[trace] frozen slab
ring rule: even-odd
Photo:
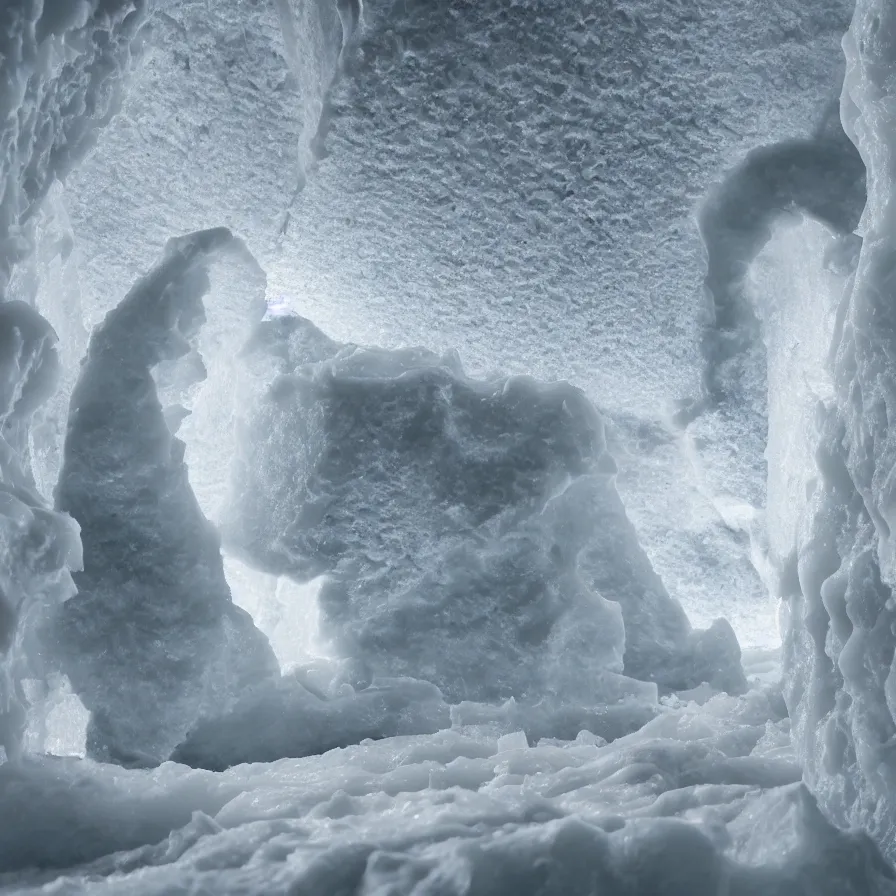
[[[80,593],[65,605],[57,623],[61,663],[91,715],[87,749],[92,756],[123,762],[163,760],[202,714],[227,708],[243,691],[279,670],[269,645],[245,612],[234,605],[224,575],[217,533],[202,513],[190,487],[183,443],[172,434],[152,373],[158,364],[193,357],[191,345],[205,318],[202,297],[208,287],[206,267],[217,253],[240,255],[240,246],[227,230],[219,228],[170,241],[161,262],[136,285],[93,334],[72,399],[63,467],[56,493],[57,507],[70,513],[81,524],[85,570],[75,578]],[[203,371],[194,364],[187,366],[201,377]]]
[[[544,385],[524,376],[480,382],[466,376],[457,357],[416,349],[390,351],[339,345],[301,317],[281,317],[263,322],[246,351],[247,371],[232,503],[222,522],[226,546],[269,572],[306,580],[326,574],[320,595],[322,629],[338,654],[355,660],[359,682],[376,676],[421,678],[435,683],[450,700],[534,699],[549,695],[600,703],[603,675],[622,672],[672,688],[691,688],[706,678],[721,688],[743,686],[736,640],[723,623],[712,635],[694,635],[679,604],[671,599],[642,551],[613,484],[615,465],[606,450],[601,418],[580,391],[566,384]]]

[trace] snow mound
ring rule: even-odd
[[[353,659],[360,684],[374,677],[414,677],[434,682],[451,702],[538,698],[561,693],[564,699],[601,703],[620,673],[671,689],[691,688],[705,681],[733,691],[744,686],[737,643],[729,625],[720,622],[708,633],[693,633],[680,605],[669,596],[641,548],[614,486],[615,465],[606,450],[602,420],[580,390],[563,383],[544,385],[524,376],[480,382],[466,376],[457,357],[416,349],[391,351],[339,345],[301,317],[278,317],[262,323],[245,353],[246,372],[232,500],[222,522],[225,545],[247,562],[303,582],[325,574],[320,594],[322,629],[338,655]]]
[[[53,650],[92,717],[88,734],[89,754],[121,762],[164,760],[199,716],[226,709],[245,688],[277,672],[278,666],[269,645],[247,613],[233,604],[224,574],[218,534],[202,514],[188,482],[183,443],[171,432],[185,411],[162,409],[152,371],[158,364],[195,356],[197,362],[186,367],[203,377],[201,359],[190,346],[205,318],[202,296],[208,289],[208,258],[228,251],[239,257],[242,248],[226,229],[206,231],[171,241],[160,264],[139,282],[94,332],[72,398],[62,471],[56,493],[57,506],[80,522],[84,552],[84,571],[74,577],[80,593],[65,604],[53,629]]]

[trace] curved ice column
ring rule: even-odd
[[[80,568],[80,545],[77,526],[67,515],[53,512],[36,491],[24,453],[30,416],[54,389],[59,366],[56,351],[56,336],[45,320],[33,309],[21,302],[0,303],[0,742],[10,759],[20,752],[25,719],[22,683],[25,679],[45,679],[47,662],[40,645],[39,630],[52,609],[75,592],[69,570]]]
[[[0,6],[0,108],[3,119],[0,123],[0,293],[6,293],[14,266],[28,256],[32,248],[31,226],[34,215],[54,182],[65,177],[93,144],[97,134],[119,109],[125,76],[140,45],[140,35],[152,0],[9,0]],[[22,283],[18,287],[26,299],[34,284]]]
[[[766,543],[760,516],[765,509],[768,471],[765,453],[768,437],[769,345],[775,309],[783,297],[773,295],[771,308],[762,307],[764,299],[754,284],[755,263],[781,221],[804,213],[842,237],[846,247],[860,241],[851,235],[857,226],[865,200],[865,170],[861,157],[834,115],[827,115],[813,137],[790,140],[756,148],[710,192],[699,213],[699,226],[707,257],[706,289],[708,318],[700,345],[704,361],[702,398],[679,413],[697,447],[696,456],[701,476],[728,525]]]
[[[523,376],[483,383],[466,377],[455,355],[439,356],[422,349],[391,351],[338,345],[301,317],[263,322],[247,351],[247,376],[232,502],[222,525],[226,545],[263,569],[302,581],[327,574],[320,598],[323,629],[339,655],[354,659],[360,682],[376,676],[421,678],[436,684],[450,700],[537,699],[548,695],[594,702],[625,691],[640,695],[644,687],[618,680],[620,673],[683,689],[705,680],[736,690],[743,682],[736,639],[724,623],[706,635],[694,635],[679,604],[670,598],[639,545],[614,486],[615,465],[605,449],[602,420],[581,392],[566,384],[543,385]]]
[[[90,755],[123,762],[164,760],[197,717],[227,708],[242,691],[279,671],[272,650],[246,613],[233,604],[224,575],[217,533],[201,512],[189,484],[183,444],[171,434],[151,371],[159,364],[190,356],[192,340],[205,319],[202,297],[208,287],[206,267],[218,253],[241,254],[242,246],[225,228],[201,232],[171,241],[160,264],[136,284],[93,334],[72,399],[63,467],[56,493],[57,506],[81,523],[85,570],[74,577],[80,593],[63,607],[55,631],[63,669],[92,716],[87,736]]]
[[[830,356],[833,379],[833,399],[818,406],[817,476],[807,489],[807,505],[799,535],[798,550],[785,565],[791,591],[786,642],[787,699],[806,778],[827,814],[839,825],[861,826],[876,839],[890,859],[896,858],[896,597],[896,566],[894,469],[896,465],[896,405],[896,326],[893,272],[896,261],[896,206],[892,194],[896,175],[896,8],[885,0],[860,0],[844,45],[848,66],[841,106],[844,123],[859,149],[868,171],[868,202],[862,222],[864,242],[853,284],[843,294]]]

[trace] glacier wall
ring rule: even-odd
[[[19,0],[0,7],[0,226],[0,394],[2,398],[0,445],[0,491],[3,495],[2,523],[4,551],[0,566],[2,633],[0,647],[0,727],[7,757],[19,754],[24,729],[24,704],[43,704],[47,695],[47,679],[53,666],[37,633],[54,606],[74,592],[70,571],[80,568],[80,546],[77,528],[65,514],[54,514],[47,504],[46,481],[35,470],[31,430],[35,417],[44,414],[71,360],[52,328],[32,307],[44,279],[40,221],[55,185],[76,167],[95,144],[98,134],[120,108],[126,78],[142,49],[150,5],[142,0],[67,3],[56,0]]]
[[[815,461],[804,480],[804,507],[798,518],[783,512],[780,517],[794,537],[795,550],[781,558],[782,591],[786,597],[786,697],[793,721],[793,736],[808,781],[824,810],[838,825],[861,827],[870,832],[890,858],[896,856],[896,669],[893,658],[896,645],[896,543],[894,539],[896,435],[893,425],[896,395],[896,326],[893,273],[896,262],[896,203],[892,194],[896,175],[896,8],[880,0],[859,0],[849,33],[844,40],[847,70],[842,99],[843,124],[859,149],[868,172],[868,201],[861,225],[863,243],[856,270],[837,305],[826,368],[831,389],[815,403]]]

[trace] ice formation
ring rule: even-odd
[[[77,527],[67,515],[53,512],[35,489],[27,462],[27,433],[31,416],[53,389],[58,372],[56,337],[49,325],[28,305],[17,301],[0,303],[0,547],[3,556],[0,565],[0,742],[8,758],[19,756],[25,729],[26,681],[42,687],[52,664],[41,649],[39,631],[56,606],[74,593],[70,570],[80,567],[80,545]]]
[[[617,673],[657,683],[665,690],[693,688],[704,681],[733,691],[744,686],[737,641],[723,620],[707,633],[693,633],[679,604],[670,598],[640,546],[613,484],[615,465],[606,450],[601,419],[580,391],[566,384],[543,385],[523,377],[478,382],[466,376],[457,357],[420,350],[385,351],[335,343],[302,317],[281,317],[263,322],[246,352],[250,375],[242,399],[241,442],[234,478],[234,497],[222,523],[226,546],[271,572],[291,575],[300,581],[327,574],[320,594],[323,628],[339,655],[356,660],[358,678],[409,676],[434,682],[450,701],[561,698],[588,702],[626,690]]]
[[[243,698],[230,713],[199,722],[172,753],[171,760],[187,765],[221,771],[237,765],[319,755],[336,748],[389,737],[435,733],[450,726],[449,709],[436,686],[415,680],[382,680],[360,691],[344,686],[331,695],[311,687],[306,677],[293,674],[255,690]]]
[[[791,553],[782,556],[782,589],[788,599],[787,698],[794,724],[794,738],[808,782],[826,813],[839,825],[861,827],[871,833],[891,860],[896,854],[896,721],[894,647],[896,643],[896,606],[892,590],[896,582],[893,533],[893,472],[896,450],[891,422],[896,384],[892,280],[894,249],[893,72],[896,61],[896,16],[890,3],[860,0],[846,40],[847,70],[842,102],[844,123],[861,152],[868,171],[868,201],[862,221],[863,246],[856,271],[839,302],[829,357],[831,392],[817,404],[815,470],[805,490],[806,504]]]
[[[153,20],[152,36],[121,110],[60,194],[75,249],[71,265],[88,327],[101,319],[152,262],[168,236],[223,222],[243,238],[268,275],[270,298],[300,311],[341,342],[459,350],[468,372],[479,379],[492,370],[571,382],[585,390],[605,418],[620,472],[616,486],[655,570],[702,628],[718,615],[719,595],[742,644],[777,643],[774,609],[743,548],[741,534],[727,525],[669,423],[674,400],[700,391],[703,254],[693,214],[709,186],[755,147],[808,136],[842,81],[840,39],[850,20],[851,0],[730,0],[717,0],[712,15],[694,16],[691,5],[634,0],[588,7],[551,0],[486,0],[464,5],[368,1],[342,61],[344,73],[331,88],[343,37],[335,3],[329,0],[261,2],[174,0]]]
[[[57,506],[79,522],[82,532],[85,569],[74,577],[79,593],[65,604],[55,627],[54,644],[63,668],[91,715],[87,750],[95,757],[124,762],[164,760],[198,717],[227,708],[246,689],[278,671],[272,650],[247,613],[233,604],[224,573],[217,532],[202,514],[189,484],[183,444],[170,429],[183,418],[183,408],[163,409],[158,397],[152,369],[191,355],[191,344],[205,318],[202,297],[208,287],[206,268],[210,256],[234,248],[234,238],[223,228],[170,241],[162,261],[138,283],[94,332],[72,398],[63,466],[56,492]],[[199,356],[191,368],[202,377]]]
[[[813,137],[792,139],[753,150],[710,191],[700,210],[699,224],[707,255],[706,291],[709,302],[707,325],[701,343],[704,365],[702,396],[679,411],[678,420],[688,424],[688,435],[699,444],[699,470],[727,523],[758,543],[755,550],[765,550],[765,516],[768,473],[765,452],[768,439],[769,341],[774,339],[774,306],[781,301],[777,295],[766,304],[756,292],[754,263],[783,219],[805,215],[822,223],[842,240],[842,255],[860,241],[853,234],[865,203],[865,167],[858,152],[841,127],[838,106],[828,109]]]
[[[757,690],[742,698],[719,696],[705,704],[668,708],[642,731],[608,745],[588,734],[566,742],[546,739],[530,747],[521,733],[498,736],[487,727],[456,726],[433,735],[389,738],[306,759],[237,767],[220,775],[168,763],[155,770],[124,770],[83,761],[37,759],[0,769],[0,810],[18,823],[0,828],[0,891],[26,896],[46,886],[77,893],[158,894],[188,888],[227,893],[416,893],[646,896],[661,893],[680,896],[889,896],[896,891],[894,875],[865,835],[840,833],[826,822],[803,786],[774,691]]]
[[[8,296],[11,276],[15,273],[20,281],[11,286],[24,299],[32,299],[38,273],[29,269],[33,247],[33,230],[44,200],[56,180],[66,178],[95,142],[98,133],[120,108],[122,89],[135,55],[140,51],[148,4],[145,0],[81,0],[69,3],[58,0],[22,0],[6,3],[0,9],[0,111],[5,119],[0,134],[0,251],[0,288]]]
[[[891,203],[896,15],[885,0],[860,0],[848,39],[842,134],[835,115],[811,129],[839,76],[837,48],[853,0],[717,0],[709,17],[691,5],[632,0],[587,6],[544,0],[466,4],[328,0],[78,0],[6,0],[0,21],[0,747],[0,893],[279,893],[756,896],[892,896],[896,853],[892,489]],[[21,754],[23,726],[36,753],[67,739],[47,736],[49,678],[60,664],[91,711],[88,759]],[[727,621],[695,632],[673,593],[703,625],[722,612],[759,644],[772,639],[759,575],[785,603],[784,682],[773,650],[741,652]],[[716,316],[701,345],[700,280],[705,272]],[[266,304],[313,317],[334,339],[298,317],[260,322]],[[313,655],[317,614],[335,656]],[[701,391],[707,399],[671,420],[678,399]],[[691,215],[708,189],[700,219],[708,273]],[[857,237],[865,165],[870,197]],[[239,587],[259,626],[230,599]]]

